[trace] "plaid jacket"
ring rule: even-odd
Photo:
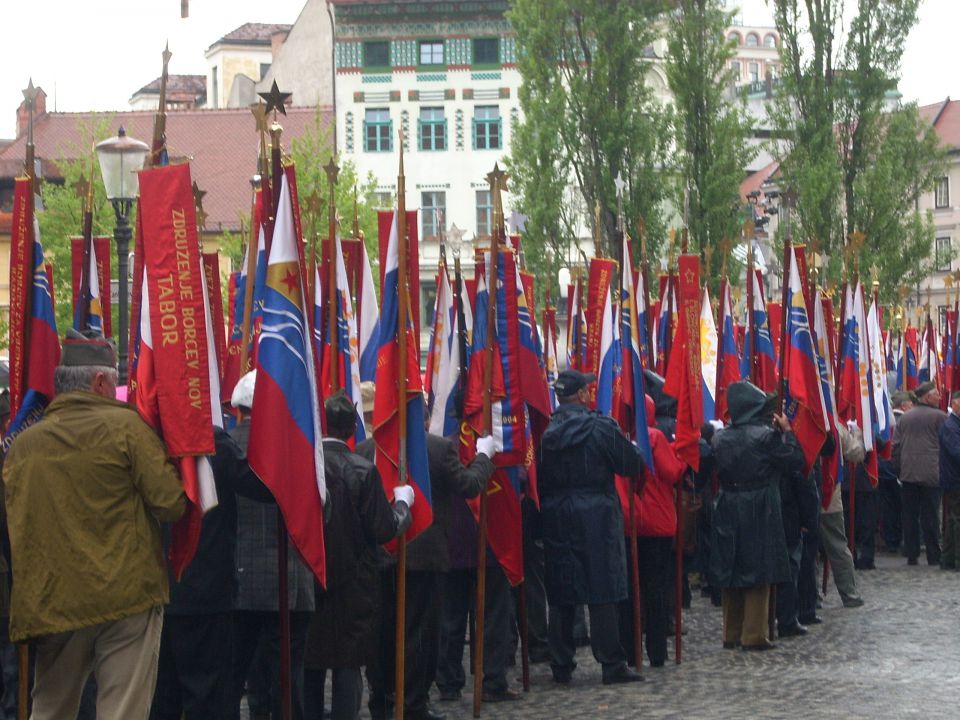
[[[259,503],[242,497],[237,497],[237,547],[236,560],[239,589],[236,605],[237,610],[260,611],[278,611],[278,510],[276,505]],[[308,567],[303,563],[293,545],[288,540],[288,580],[289,606],[291,611],[314,611],[314,578]],[[231,431],[231,435],[245,452],[248,445],[250,422],[245,420]]]

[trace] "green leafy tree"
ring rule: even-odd
[[[587,211],[578,218],[591,227],[597,203],[601,209],[601,242],[595,253],[615,257],[616,203],[615,178],[620,174],[626,182],[624,205],[626,218],[644,218],[652,240],[664,236],[664,200],[667,192],[662,178],[671,138],[669,110],[658,103],[647,75],[652,72],[647,52],[658,35],[657,23],[666,7],[666,2],[611,2],[603,0],[514,0],[508,15],[518,38],[518,67],[523,80],[519,95],[523,118],[512,143],[509,165],[515,179],[511,189],[519,198],[519,206],[531,219],[525,239],[528,261],[548,284],[572,236],[573,220],[565,211],[570,192],[561,192],[571,180]]]
[[[741,104],[725,95],[731,77],[726,65],[734,52],[734,44],[725,40],[725,31],[731,22],[733,13],[726,10],[722,0],[678,0],[676,9],[670,16],[667,35],[668,49],[666,72],[676,111],[673,117],[676,142],[675,165],[676,169],[675,198],[678,207],[683,207],[686,194],[687,218],[691,247],[704,250],[723,240],[737,237],[740,220],[737,210],[740,203],[739,188],[747,165],[755,153],[746,143],[749,125]]]
[[[329,223],[329,184],[324,167],[330,160],[333,148],[332,129],[318,110],[313,123],[304,135],[291,142],[291,155],[297,168],[297,182],[305,241],[309,243],[312,239],[319,243],[327,239]],[[361,178],[356,165],[352,160],[341,161],[334,196],[335,206],[341,218],[340,234],[345,237],[353,235],[355,211],[359,230],[363,232],[368,253],[372,259],[377,258],[378,226],[377,215],[378,203],[376,178],[372,172]],[[306,200],[313,193],[323,199],[316,214],[311,211]],[[318,243],[317,254],[319,258],[320,252]]]
[[[54,299],[58,331],[62,334],[73,324],[72,303],[72,269],[71,238],[82,236],[83,200],[77,193],[76,184],[82,177],[94,184],[93,236],[112,236],[115,223],[114,211],[106,196],[94,148],[95,142],[111,135],[112,122],[108,117],[92,121],[81,121],[78,146],[58,148],[59,158],[53,159],[62,177],[62,182],[44,182],[42,186],[43,209],[37,212],[40,234],[46,257],[51,261],[54,268]],[[115,246],[110,258],[112,278],[117,276],[117,261]],[[119,308],[113,307],[114,327],[118,327],[117,314]],[[102,288],[103,295],[109,294],[109,288]],[[135,210],[130,220],[135,224]]]
[[[780,140],[775,147],[780,157],[784,186],[796,200],[797,232],[815,248],[827,251],[834,257],[827,271],[837,280],[840,274],[839,254],[854,230],[864,233],[866,240],[859,259],[864,267],[877,265],[885,299],[893,299],[897,286],[918,281],[925,273],[933,237],[932,221],[915,211],[916,200],[942,171],[944,156],[932,127],[922,121],[913,105],[887,110],[896,87],[905,40],[917,20],[918,0],[858,0],[852,19],[844,29],[842,0],[773,0],[774,18],[782,40],[780,55],[784,66],[782,89],[772,108]]]

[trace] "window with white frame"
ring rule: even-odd
[[[436,40],[422,41],[419,44],[419,65],[444,65],[444,45],[442,41]]]
[[[742,74],[741,65],[739,61],[732,61],[730,65],[731,74],[733,79],[738,82],[740,81]]]
[[[746,37],[746,47],[759,47],[759,36],[755,33],[749,33]]]
[[[951,271],[952,253],[951,238],[948,236],[940,236],[935,238],[935,271],[947,272]]]
[[[477,106],[474,111],[473,126],[473,148],[478,150],[491,149],[498,149],[502,148],[501,120],[498,106]]]
[[[424,107],[420,109],[419,128],[420,150],[429,151],[446,150],[446,122],[443,107]]]
[[[392,152],[392,122],[388,108],[370,108],[365,111],[364,130],[364,149],[368,152]]]
[[[942,177],[937,180],[935,190],[935,207],[939,209],[942,208],[948,208],[950,205],[950,196],[949,177]]]
[[[749,76],[750,82],[758,82],[759,78],[759,64],[751,62],[748,66]]]
[[[476,232],[477,236],[486,236],[491,235],[493,203],[492,205],[491,192],[488,190],[478,190],[476,193]]]
[[[766,48],[776,48],[777,44],[776,41],[776,37],[771,33],[765,35],[763,45]]]
[[[445,199],[445,191],[423,191],[421,195],[421,238],[435,237],[440,235],[444,229]]]

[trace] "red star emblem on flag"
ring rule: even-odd
[[[281,280],[288,288],[288,294],[293,294],[295,289],[297,288],[299,279],[297,275],[292,269],[288,269],[285,275]]]

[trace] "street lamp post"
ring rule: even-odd
[[[142,169],[149,147],[146,143],[127,136],[122,126],[116,136],[98,143],[96,149],[107,196],[113,207],[116,218],[114,237],[117,246],[119,285],[119,383],[124,386],[127,382],[128,328],[128,256],[132,231],[129,220],[130,209],[139,192],[138,172]]]

